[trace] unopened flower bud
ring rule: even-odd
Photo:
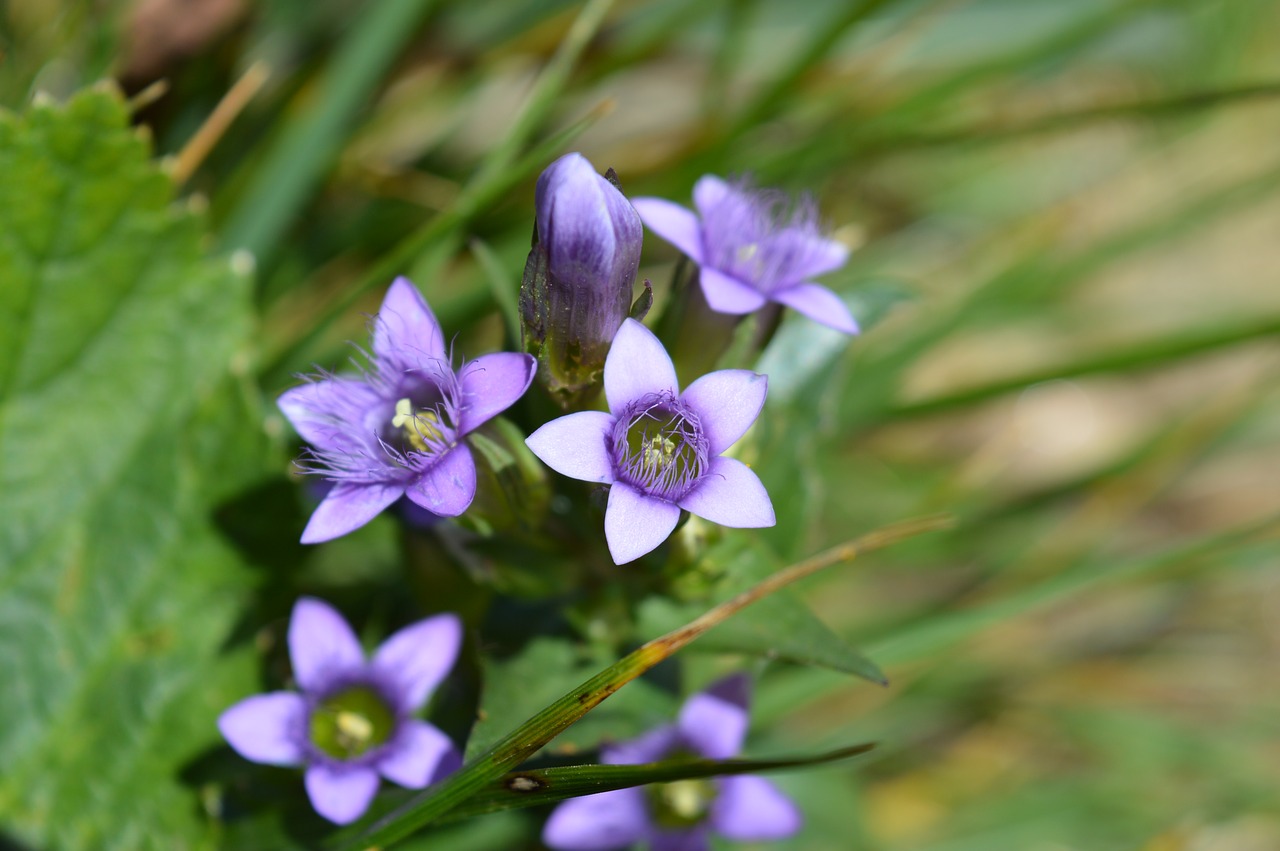
[[[616,331],[629,313],[642,242],[642,226],[639,216],[619,190],[580,154],[570,153],[553,162],[540,176],[536,191],[537,229],[521,287],[520,304],[524,349],[538,358],[538,378],[564,408],[571,408],[590,398],[598,387],[606,355]]]

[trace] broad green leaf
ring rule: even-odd
[[[784,770],[818,765],[852,758],[871,751],[875,745],[867,743],[848,747],[821,754],[801,757],[782,757],[768,760],[750,759],[707,760],[699,759],[676,759],[655,763],[631,765],[580,765],[515,772],[506,775],[450,814],[450,819],[459,819],[503,810],[549,804],[575,797],[643,785],[690,779]]]
[[[224,262],[204,258],[202,221],[172,206],[172,183],[148,162],[147,144],[128,128],[128,115],[118,95],[96,91],[78,95],[65,106],[35,105],[22,117],[0,112],[0,514],[0,701],[0,823],[16,840],[51,849],[203,848],[212,844],[210,827],[178,775],[190,761],[219,740],[213,723],[220,708],[250,690],[248,666],[222,650],[250,577],[210,519],[264,464],[255,393],[231,377],[249,328],[249,282]]]
[[[888,681],[876,664],[852,647],[818,618],[805,603],[788,591],[782,591],[762,600],[750,609],[710,630],[696,647],[704,651],[745,653],[766,658],[777,658],[800,664],[821,666],[852,674],[882,685]],[[702,561],[709,570],[726,574],[712,594],[715,602],[728,599],[780,569],[780,565],[758,546],[752,547],[735,537],[726,540],[709,551]],[[696,616],[703,607],[653,597],[640,608],[640,631],[642,635],[656,635],[674,628]]]

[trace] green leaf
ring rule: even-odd
[[[199,753],[218,742],[214,721],[220,709],[249,690],[246,657],[219,659],[249,578],[209,516],[262,468],[264,457],[255,392],[230,377],[249,328],[249,282],[226,264],[202,256],[203,228],[199,218],[173,207],[171,181],[149,163],[146,143],[129,129],[126,109],[117,95],[96,90],[76,97],[65,106],[34,106],[23,118],[0,112],[0,399],[0,647],[0,716],[0,821],[16,840],[47,849],[188,848],[210,846],[213,834],[178,773]]]
[[[755,369],[769,376],[769,397],[772,402],[794,400],[816,378],[826,376],[834,361],[850,347],[852,341],[849,335],[817,324],[805,317],[792,316],[783,325],[758,360]],[[890,278],[863,282],[842,298],[849,307],[864,334],[886,317],[891,310],[915,297],[912,290],[901,282]]]
[[[851,646],[817,617],[807,605],[789,591],[782,591],[762,600],[750,609],[710,630],[697,646],[700,651],[744,653],[771,659],[777,658],[800,664],[820,666],[855,675],[881,685],[889,682],[876,664]],[[716,602],[728,599],[780,569],[780,565],[758,546],[752,547],[736,537],[725,540],[711,549],[701,561],[703,571],[724,572],[725,576],[712,595]],[[652,598],[640,607],[640,631],[642,635],[656,635],[674,628],[696,616],[705,606]]]
[[[933,516],[888,526],[823,552],[776,573],[747,590],[679,628],[645,644],[550,703],[443,782],[422,791],[391,812],[337,833],[327,847],[353,850],[384,845],[406,838],[419,828],[440,820],[526,759],[627,684],[702,636],[706,631],[791,584],[833,566],[922,533],[948,527],[951,522],[949,517]]]
[[[765,772],[813,766],[853,758],[874,749],[874,744],[865,743],[811,756],[777,758],[766,760],[740,759],[714,760],[677,759],[655,763],[631,765],[579,765],[509,773],[482,791],[450,814],[450,821],[499,811],[554,803],[570,798],[650,784],[709,777]]]

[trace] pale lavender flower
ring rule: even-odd
[[[548,422],[525,440],[529,447],[547,466],[569,477],[611,485],[605,516],[605,535],[615,563],[627,563],[657,548],[675,528],[683,509],[718,524],[733,527],[767,527],[776,523],[772,504],[759,478],[743,462],[720,455],[745,433],[761,411],[767,390],[767,377],[747,370],[721,370],[701,376],[681,394],[672,362],[659,340],[639,322],[627,318],[616,335],[604,366],[604,386],[609,412],[579,412]]]
[[[438,321],[414,285],[402,276],[393,282],[374,321],[372,367],[358,377],[321,376],[280,396],[277,405],[311,448],[302,465],[335,484],[313,514],[302,536],[302,543],[320,543],[360,528],[402,496],[438,516],[460,516],[472,502],[476,487],[476,469],[465,436],[519,399],[531,383],[536,365],[531,355],[493,352],[466,363],[454,373]]]
[[[844,266],[850,252],[843,244],[822,235],[813,201],[806,196],[793,205],[781,191],[755,189],[744,182],[730,183],[708,174],[697,181],[693,193],[697,213],[661,198],[635,198],[631,202],[645,224],[700,266],[701,289],[711,309],[728,314],[750,314],[770,301],[785,305],[818,322],[849,334],[858,334],[858,326],[844,302],[830,290],[809,279]]]
[[[461,621],[452,614],[441,614],[412,624],[391,635],[367,661],[357,637],[339,613],[319,599],[303,597],[295,604],[288,631],[288,643],[294,678],[301,692],[274,692],[247,698],[224,711],[217,722],[222,735],[240,755],[254,762],[284,766],[306,766],[305,787],[316,812],[332,822],[346,825],[364,813],[377,791],[381,777],[408,788],[422,788],[460,766],[460,757],[451,740],[433,725],[414,717],[455,663],[462,637]]]
[[[539,378],[559,401],[568,404],[595,390],[610,343],[632,304],[632,292],[640,258],[643,230],[640,218],[621,192],[580,154],[572,152],[556,160],[540,176],[536,187],[537,237],[528,260],[520,296],[523,341],[526,351],[536,355],[540,365]]]
[[[803,820],[796,806],[769,781],[748,774],[717,778],[695,779],[617,790],[571,799],[555,808],[544,828],[543,843],[559,851],[608,851],[646,842],[652,851],[707,851],[712,832],[731,840],[758,841],[787,838],[799,830]],[[636,739],[601,749],[603,764],[643,764],[681,756],[722,760],[738,755],[747,732],[749,680],[742,675],[727,678],[685,702],[676,724],[658,728]]]

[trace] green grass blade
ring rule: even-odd
[[[1045,114],[1018,122],[917,133],[913,135],[900,134],[885,140],[882,146],[871,145],[866,153],[898,153],[908,148],[923,148],[962,144],[983,144],[1010,141],[1034,135],[1070,131],[1096,124],[1123,121],[1146,121],[1181,118],[1195,112],[1229,106],[1243,105],[1280,97],[1280,81],[1267,83],[1180,93],[1164,97],[1137,100]]]
[[[565,87],[571,73],[586,47],[598,31],[614,0],[588,0],[549,63],[541,72],[524,104],[511,123],[507,133],[487,154],[475,178],[478,183],[491,183],[500,172],[508,168],[552,110]]]
[[[932,415],[980,403],[1043,382],[1125,371],[1164,367],[1197,355],[1280,335],[1280,315],[1250,322],[1185,332],[1073,362],[1060,367],[1045,369],[989,384],[891,408],[886,413],[886,418],[895,419]]]
[[[893,0],[862,0],[846,6],[829,25],[817,29],[812,39],[795,56],[785,69],[770,82],[737,117],[725,135],[725,139],[733,139],[746,130],[757,125],[775,111],[779,105],[793,95],[802,77],[827,56],[848,31],[871,15],[893,2]]]
[[[831,549],[781,571],[680,628],[647,643],[548,706],[444,782],[414,797],[404,806],[363,829],[346,830],[335,837],[329,847],[346,851],[386,845],[411,835],[415,830],[439,820],[529,757],[613,693],[747,606],[805,577],[863,554],[914,536],[950,526],[950,518],[934,516],[892,525]]]
[[[517,185],[526,181],[543,169],[554,155],[609,111],[611,104],[606,101],[578,121],[535,146],[515,165],[494,175],[485,182],[468,184],[452,208],[441,213],[404,238],[358,281],[345,289],[341,297],[327,304],[302,335],[294,339],[279,340],[267,350],[262,371],[266,383],[270,386],[287,384],[290,374],[307,365],[309,356],[336,320],[348,313],[365,294],[374,288],[388,285],[395,275],[402,272],[425,250],[435,242],[452,237],[475,216]],[[485,305],[490,304],[486,294]]]
[[[366,4],[350,37],[342,45],[321,80],[310,109],[296,121],[291,122],[257,169],[257,174],[222,230],[222,245],[229,249],[246,249],[261,261],[268,257],[332,165],[352,128],[355,116],[368,103],[376,86],[438,0],[382,0]]]
[[[864,743],[814,755],[770,759],[676,760],[634,765],[579,765],[509,773],[491,784],[449,815],[447,820],[451,821],[504,810],[550,804],[574,797],[651,784],[690,779],[785,770],[813,766],[845,760],[867,753],[875,747],[873,743]]]
[[[509,337],[518,344],[521,338],[518,307],[519,282],[512,276],[495,251],[485,241],[475,238],[470,241],[470,249],[480,268],[503,318]]]
[[[1012,593],[984,605],[935,617],[925,622],[894,631],[880,639],[867,642],[874,653],[888,664],[901,664],[954,645],[995,624],[1007,621],[1101,584],[1133,579],[1144,574],[1169,570],[1194,563],[1209,562],[1242,546],[1262,541],[1275,541],[1280,533],[1280,516],[1271,516],[1260,521],[1195,541],[1156,555],[1138,559],[1117,565],[1112,558],[1095,558],[1021,591]]]

